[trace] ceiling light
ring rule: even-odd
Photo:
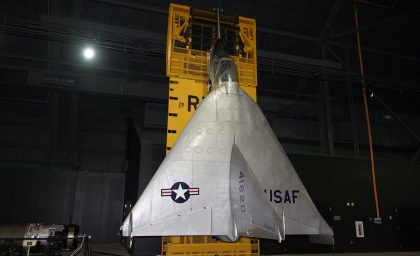
[[[84,58],[89,60],[94,58],[95,54],[95,52],[93,48],[89,47],[88,47],[84,49],[83,54]]]

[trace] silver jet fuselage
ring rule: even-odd
[[[223,41],[221,39],[217,39],[214,43],[210,52],[208,67],[209,85],[211,91],[215,90],[223,84],[227,82],[239,84],[237,69],[236,65],[230,57],[230,56]]]

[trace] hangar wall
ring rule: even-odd
[[[70,222],[81,225],[81,232],[92,235],[94,241],[119,241],[118,231],[121,224],[124,195],[128,125],[128,116],[136,116],[137,111],[143,111],[135,102],[98,96],[82,95],[75,93],[65,93],[57,91],[37,90],[7,91],[1,95],[0,108],[0,186],[1,200],[0,223],[18,223],[41,222],[47,224],[66,224]]]
[[[80,232],[91,235],[94,241],[118,241],[119,237],[117,233],[121,224],[123,201],[124,173],[100,173],[71,171],[27,169],[25,170],[11,169],[0,171],[0,178],[2,182],[0,192],[3,196],[0,202],[2,206],[0,217],[0,223],[26,223],[67,224],[71,218],[73,223],[80,225]]]
[[[290,155],[291,160],[314,201],[327,217],[335,232],[335,250],[340,252],[363,251],[388,251],[420,249],[418,243],[405,236],[409,233],[412,238],[419,237],[420,233],[417,229],[420,225],[416,218],[412,218],[411,214],[419,213],[420,207],[420,187],[416,184],[420,177],[420,165],[410,163],[406,161],[394,161],[380,160],[376,161],[376,167],[378,190],[382,220],[382,224],[373,224],[375,213],[369,161],[339,158]],[[313,252],[317,246],[307,244],[307,248],[302,242],[297,248],[292,238],[288,251],[301,251]],[[356,238],[355,221],[364,221],[365,238]],[[328,213],[328,206],[332,208]],[[325,251],[326,248],[317,247]],[[346,206],[349,201],[350,206]]]

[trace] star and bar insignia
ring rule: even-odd
[[[199,188],[190,188],[189,185],[184,182],[175,182],[170,189],[161,189],[161,197],[170,196],[173,201],[177,203],[182,203],[187,202],[191,195],[199,195]]]

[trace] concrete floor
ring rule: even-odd
[[[119,243],[104,243],[92,242],[94,243],[89,243],[89,247],[92,251],[92,256],[130,256],[126,249]],[[420,256],[420,252],[375,252],[371,253],[336,253],[314,254],[283,254],[277,256],[332,256],[338,255],[351,256]],[[276,256],[278,255],[261,255],[264,256]]]
[[[319,256],[331,256],[338,255],[357,256],[420,256],[420,252],[375,252],[371,253],[335,253],[315,254],[284,254],[280,256]],[[269,255],[272,256],[276,256],[274,255]]]
[[[90,243],[89,244],[89,248],[91,251],[92,256],[130,256],[128,252],[124,247],[124,246],[119,243],[110,243],[92,242]]]

